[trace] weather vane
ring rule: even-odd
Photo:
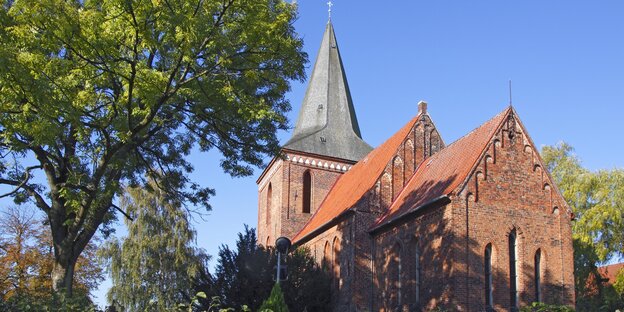
[[[327,2],[328,8],[328,12],[329,20],[331,20],[331,8],[333,5],[332,1],[330,0]]]

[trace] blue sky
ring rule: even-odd
[[[623,124],[624,105],[624,1],[356,1],[334,0],[332,18],[363,137],[371,146],[378,146],[417,113],[417,101],[426,100],[429,104],[429,112],[447,145],[506,108],[509,103],[508,80],[513,80],[513,104],[538,147],[564,141],[574,146],[584,165],[593,170],[624,167]],[[255,182],[262,169],[258,169],[253,177],[233,179],[221,173],[218,155],[194,153],[190,158],[196,169],[192,176],[198,182],[215,188],[218,194],[212,199],[213,211],[195,224],[198,231],[198,244],[216,257],[219,244],[232,244],[245,223],[255,227],[257,222],[257,187]],[[305,39],[305,49],[309,54],[308,75],[311,70],[327,19],[327,1],[298,0],[300,17],[295,24],[296,30]],[[288,96],[293,107],[290,117],[294,125],[305,90],[305,84],[294,83]],[[105,281],[96,294],[98,303],[104,304],[105,290],[110,284]],[[279,133],[282,143],[289,139],[289,132]]]

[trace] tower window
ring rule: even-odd
[[[302,202],[303,200],[302,211],[304,213],[310,213],[311,209],[311,175],[309,170],[308,170],[304,172],[303,177],[303,191]]]
[[[518,304],[517,281],[517,236],[515,228],[509,235],[509,270],[510,274],[509,278],[510,284],[510,307],[511,311],[518,311]]]
[[[485,301],[489,311],[493,307],[492,288],[492,244],[487,244],[485,251],[484,262],[485,272],[484,276],[485,282]]]
[[[267,191],[266,206],[266,224],[270,224],[271,219],[272,207],[272,185],[273,184],[269,183]]]

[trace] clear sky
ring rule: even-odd
[[[624,167],[623,124],[624,108],[624,1],[511,1],[489,0],[463,1],[400,1],[334,0],[332,19],[363,138],[373,146],[378,146],[416,114],[418,100],[426,100],[429,104],[429,112],[445,142],[449,144],[509,106],[508,80],[513,80],[513,105],[537,146],[551,145],[563,140],[574,146],[584,165],[593,170],[605,168]],[[232,244],[245,223],[255,228],[257,221],[257,187],[255,182],[263,168],[256,170],[253,177],[233,179],[221,173],[218,155],[193,153],[190,159],[195,167],[194,180],[217,189],[217,194],[212,200],[213,211],[196,224],[199,245],[216,258],[219,244]],[[300,17],[295,24],[296,30],[304,39],[310,62],[307,66],[309,76],[327,20],[327,0],[298,0]],[[295,123],[306,85],[296,82],[288,96],[292,104],[291,125]],[[104,304],[105,290],[110,285],[107,281],[96,294],[98,303]],[[279,133],[282,143],[289,138],[290,132]]]

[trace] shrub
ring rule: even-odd
[[[284,296],[279,283],[276,283],[274,286],[268,299],[264,301],[259,310],[261,312],[287,312],[289,311],[285,301]]]
[[[520,309],[520,312],[574,312],[574,309],[568,306],[562,305],[551,305],[539,302],[533,302],[530,306],[526,306]]]

